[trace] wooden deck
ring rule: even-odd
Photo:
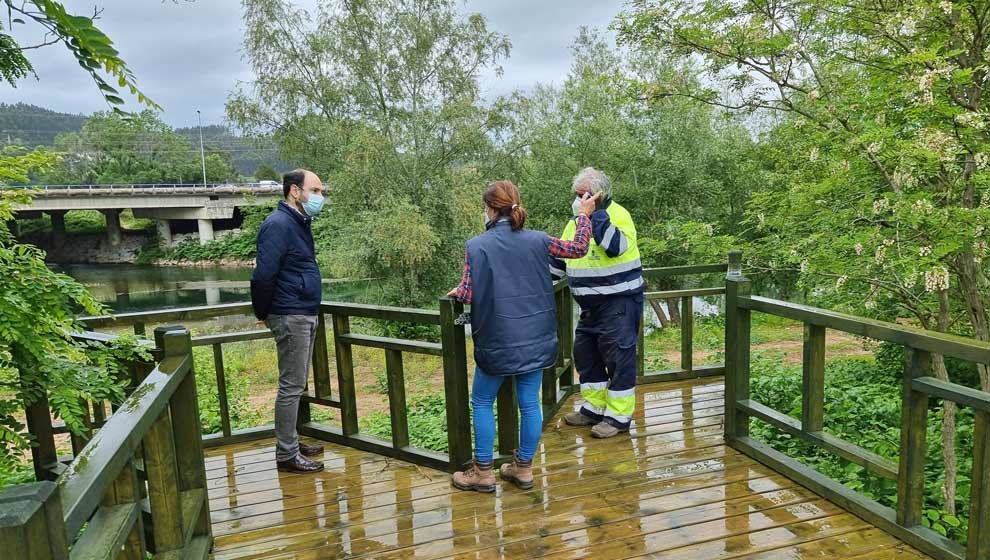
[[[283,474],[274,469],[273,442],[269,440],[208,450],[206,464],[217,560],[259,558],[312,559],[335,558],[591,558],[613,560],[629,558],[700,559],[748,558],[764,560],[817,558],[896,559],[928,558],[887,534],[722,444],[722,383],[719,379],[642,387],[632,434],[607,440],[592,439],[587,430],[565,426],[558,416],[547,428],[535,461],[536,488],[525,492],[505,483],[493,496],[458,491],[449,486],[449,475],[352,449],[327,444],[326,471],[317,475]]]

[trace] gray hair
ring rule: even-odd
[[[612,185],[610,180],[605,173],[592,167],[587,167],[580,170],[573,179],[572,184],[572,189],[576,192],[581,185],[586,185],[590,194],[602,193],[602,198],[609,198],[612,194]]]

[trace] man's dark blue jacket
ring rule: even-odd
[[[314,242],[311,230],[312,218],[303,215],[282,200],[275,211],[266,218],[258,233],[256,265],[251,281],[251,296],[255,315],[260,320],[266,320],[270,314],[281,315],[318,315],[322,291],[321,275],[315,258]]]

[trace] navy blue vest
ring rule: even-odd
[[[471,315],[475,359],[478,366],[486,373],[492,375],[509,375],[525,373],[550,367],[556,362],[558,346],[554,292],[548,264],[549,236],[544,232],[525,230],[513,231],[508,219],[502,219],[484,233],[468,241],[467,248],[473,286]]]

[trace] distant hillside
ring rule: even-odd
[[[56,135],[63,132],[76,132],[80,130],[87,117],[83,115],[62,113],[24,103],[10,104],[0,103],[0,144],[7,145],[13,144],[31,147],[49,145],[53,143]]]
[[[17,145],[31,147],[52,145],[57,135],[64,132],[79,132],[88,116],[63,113],[24,103],[10,104],[0,103],[0,145]],[[203,126],[203,137],[205,149],[228,152],[236,170],[242,175],[252,176],[259,165],[263,164],[282,171],[286,166],[278,161],[275,143],[247,139],[235,135],[226,127],[217,125]],[[195,127],[175,128],[176,133],[188,137],[192,147],[199,148],[199,129]]]

